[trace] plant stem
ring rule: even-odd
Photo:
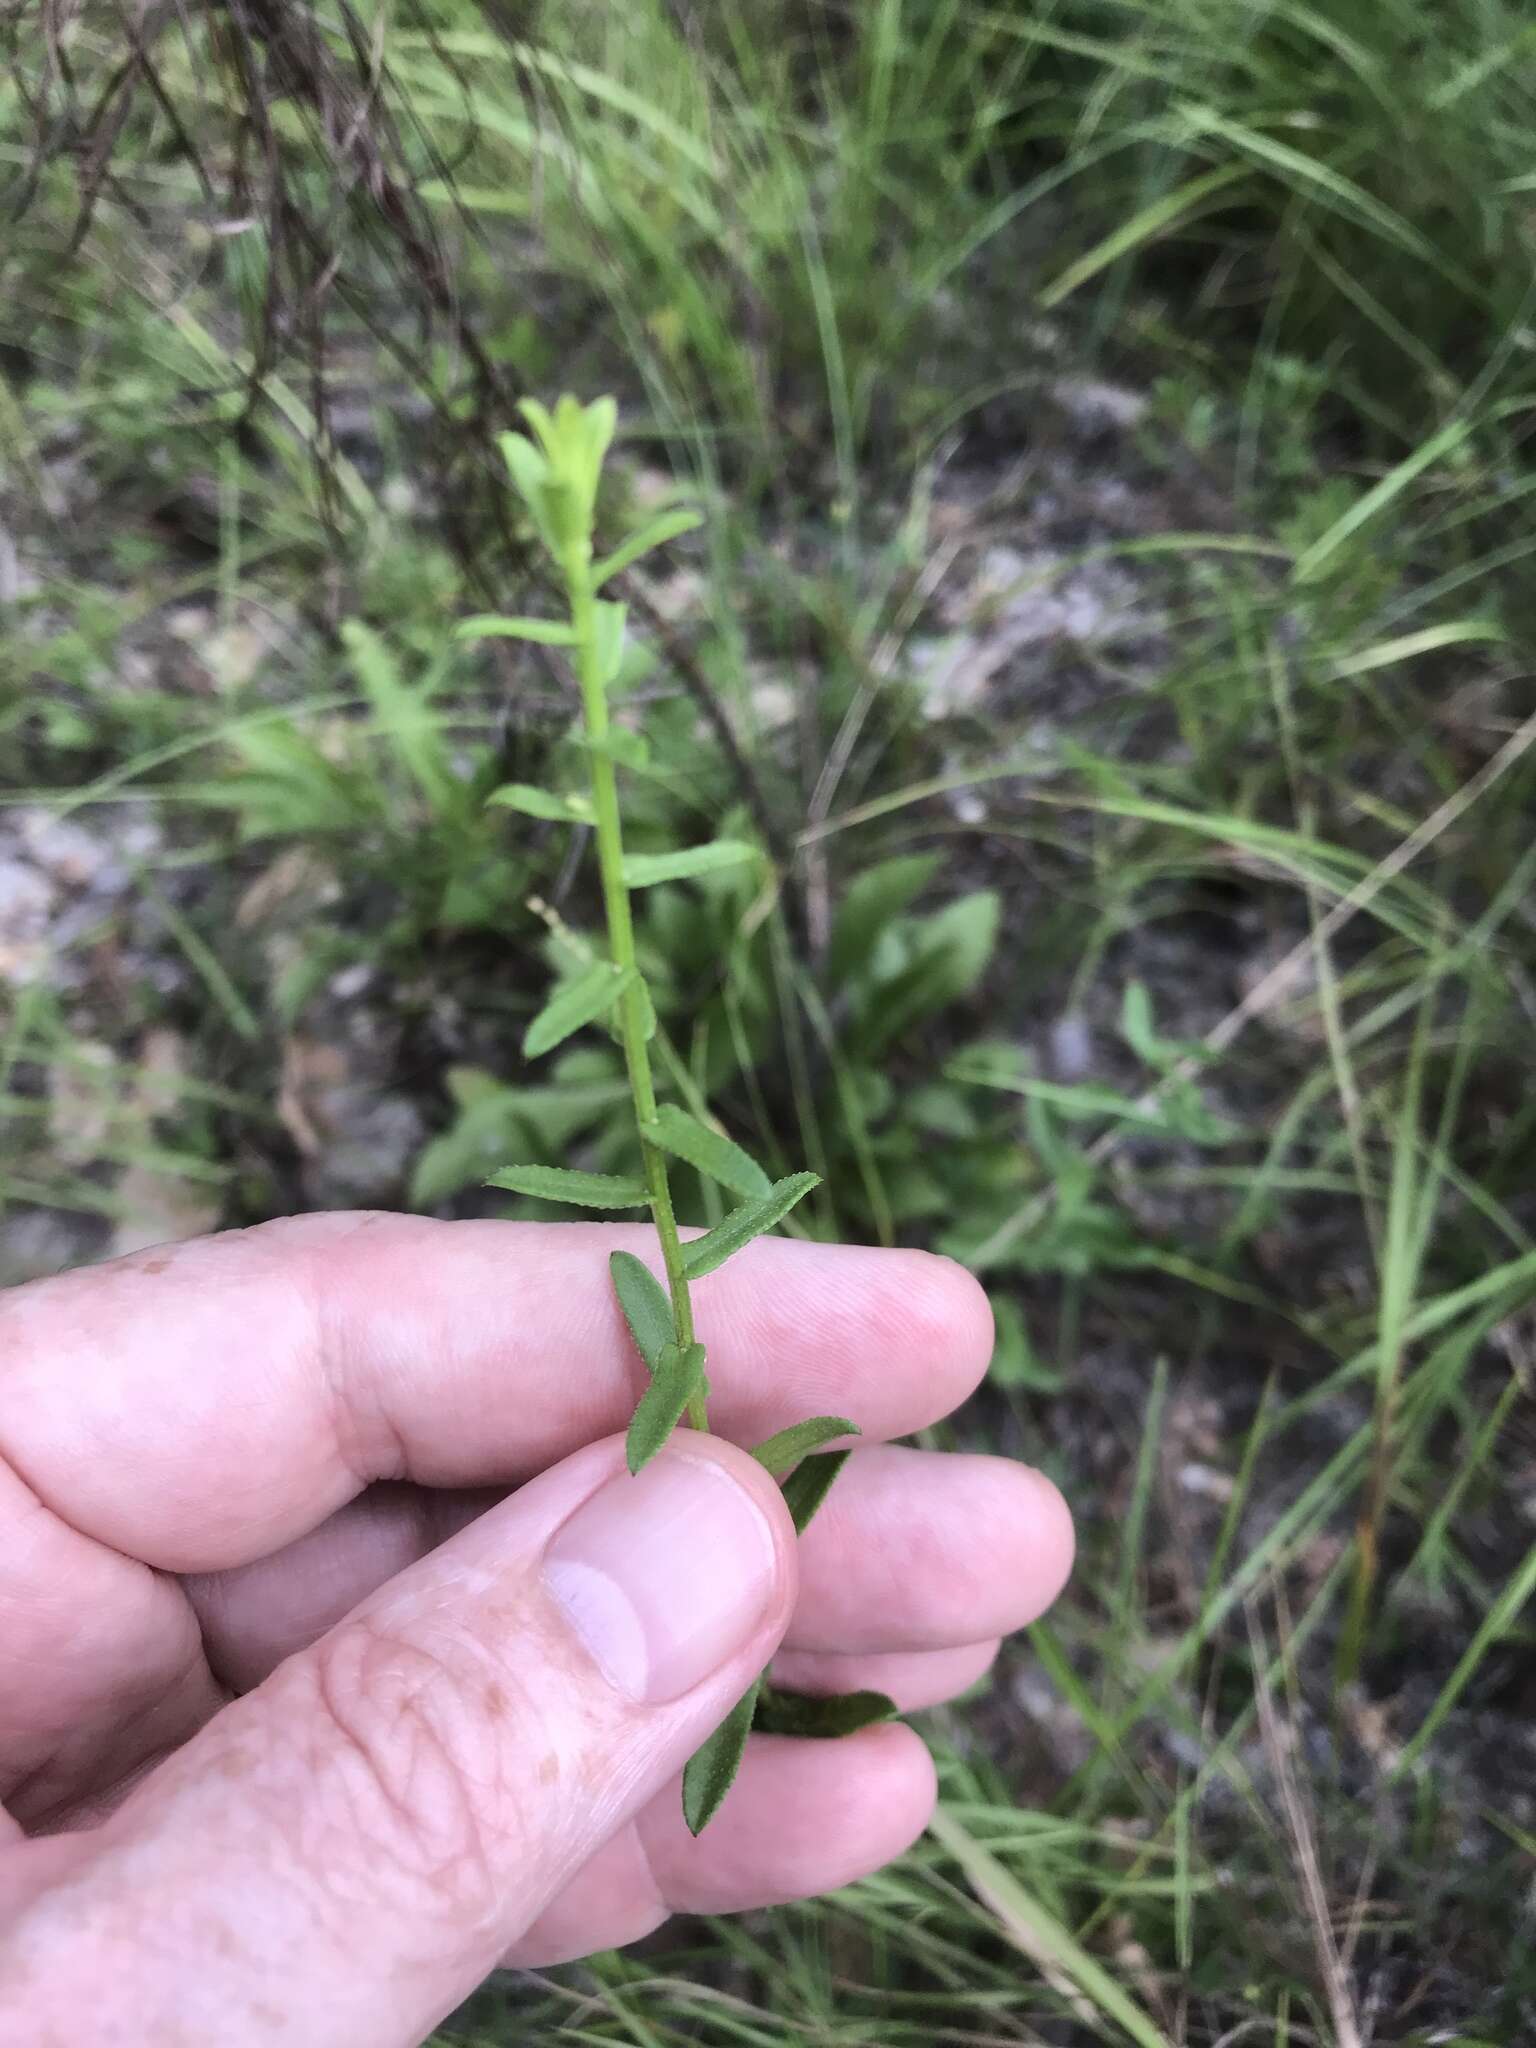
[[[657,1103],[647,1041],[651,1018],[650,1005],[637,964],[629,891],[623,876],[623,840],[614,763],[605,745],[610,729],[606,684],[601,670],[589,539],[569,546],[562,560],[576,645],[576,663],[589,749],[590,778],[600,875],[611,953],[616,967],[636,970],[620,1000],[621,1036],[642,1151],[644,1177],[662,1252],[679,1344],[685,1347],[694,1341],[691,1302],[670,1190],[666,1154],[648,1140],[646,1129],[656,1121]],[[705,1399],[702,1392],[689,1401],[689,1420],[696,1429],[707,1430]]]

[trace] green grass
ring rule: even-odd
[[[673,1099],[721,1115],[771,1170],[822,1173],[794,1228],[954,1250],[987,1280],[1004,1334],[990,1386],[949,1433],[1046,1464],[1078,1504],[1083,1558],[1073,1590],[981,1696],[927,1720],[946,1788],[943,1823],[900,1867],[841,1896],[487,1991],[450,2037],[656,2043],[1518,2042],[1536,2032],[1525,1719],[1536,1559],[1529,1521],[1533,932],[1530,532],[1536,30],[1502,1],[979,5],[952,0],[535,10],[518,45],[466,0],[383,15],[369,158],[335,162],[305,91],[273,107],[269,154],[242,152],[243,86],[197,11],[157,38],[76,246],[91,150],[33,163],[28,101],[0,83],[0,175],[23,210],[0,255],[0,507],[21,568],[0,653],[4,855],[47,814],[112,840],[152,826],[112,889],[49,882],[66,956],[20,991],[0,1034],[6,1219],[74,1218],[82,1256],[175,1197],[242,1221],[308,1201],[368,1198],[483,1213],[483,1172],[515,1156],[612,1171],[618,1061],[599,1046],[522,1074],[516,1050],[553,977],[585,961],[597,911],[559,826],[484,805],[497,785],[557,778],[574,758],[573,704],[537,650],[456,643],[463,616],[547,609],[490,448],[521,394],[621,392],[620,469],[637,501],[681,486],[710,516],[632,596],[648,655],[622,681],[653,766],[633,779],[637,853],[729,833],[765,844],[778,886],[735,870],[648,893],[638,937]],[[112,75],[112,29],[91,15],[68,28],[78,124]],[[369,1174],[344,1118],[382,1098],[414,1133]],[[353,51],[327,16],[321,103],[357,93]],[[978,697],[935,706],[933,677],[959,658],[996,662]],[[1056,629],[1006,648],[1024,606],[1050,602]],[[718,1222],[713,1192],[679,1170],[683,1213]]]

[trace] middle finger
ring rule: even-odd
[[[1007,1459],[875,1445],[854,1453],[801,1545],[801,1593],[785,1644],[792,1651],[874,1655],[953,1648],[1008,1634],[1043,1613],[1065,1581],[1072,1557],[1072,1526],[1060,1494],[1041,1474]],[[213,1671],[236,1691],[256,1685],[285,1657],[315,1640],[369,1593],[482,1512],[496,1496],[488,1493],[438,1493],[402,1485],[373,1487],[307,1535],[257,1563],[186,1580]]]

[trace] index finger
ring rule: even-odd
[[[397,1477],[440,1488],[512,1484],[626,1423],[645,1379],[608,1281],[608,1253],[624,1247],[659,1265],[652,1230],[588,1224],[455,1223],[363,1212],[305,1217],[144,1253],[0,1295],[0,1453],[36,1496],[74,1528],[163,1570],[212,1571],[249,1561],[304,1533],[373,1481]],[[937,1420],[971,1392],[989,1359],[992,1320],[981,1288],[960,1266],[924,1253],[760,1239],[694,1288],[700,1339],[708,1346],[712,1426],[748,1445],[811,1413],[846,1414],[872,1439],[902,1435]]]

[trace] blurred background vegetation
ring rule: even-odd
[[[639,1951],[492,1987],[441,2038],[666,2044],[1507,2043],[1535,2039],[1536,1592],[1536,1097],[1535,588],[1536,28],[1515,0],[724,0],[21,3],[0,24],[0,1120],[0,1274],[12,1281],[178,1234],[344,1202],[533,1215],[480,1184],[508,1156],[610,1165],[620,1069],[601,1045],[525,1073],[521,1030],[597,922],[582,835],[485,802],[506,781],[543,782],[574,742],[571,689],[545,649],[455,644],[459,616],[542,603],[492,446],[524,393],[620,396],[620,488],[635,505],[702,502],[708,523],[630,578],[634,844],[748,834],[771,856],[772,887],[733,871],[647,894],[642,935],[670,1086],[762,1155],[825,1175],[796,1230],[943,1247],[985,1278],[1000,1327],[991,1381],[948,1434],[1046,1465],[1078,1506],[1083,1558],[1073,1590],[976,1698],[926,1720],[946,1789],[941,1828],[897,1868],[832,1900],[725,1924],[681,1923]]]

